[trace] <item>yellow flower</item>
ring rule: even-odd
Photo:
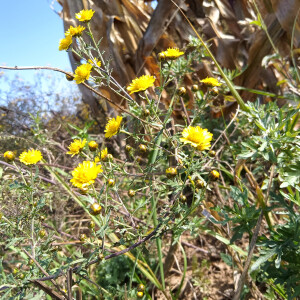
[[[118,116],[115,118],[110,119],[106,125],[104,132],[105,132],[105,138],[109,138],[118,133],[121,123],[123,118],[120,116]]]
[[[96,57],[95,59],[96,65],[99,67],[101,67],[101,61],[99,61]],[[89,58],[88,63],[91,63],[89,64],[94,65],[94,62],[90,59]]]
[[[127,89],[130,93],[130,94],[145,90],[150,87],[154,85],[155,79],[153,76],[147,75],[142,75],[142,76],[133,80],[132,80],[131,84],[127,87]]]
[[[85,27],[84,27],[80,25],[76,27],[70,26],[70,28],[65,32],[65,36],[72,36],[70,37],[76,36],[80,36],[85,29]]]
[[[165,51],[161,52],[163,56],[167,59],[173,60],[183,55],[185,53],[181,51],[177,48],[169,48]]]
[[[59,51],[65,50],[69,50],[68,49],[72,43],[72,37],[68,35],[69,36],[67,36],[64,38],[60,40],[59,47]]]
[[[221,82],[220,84],[217,79],[210,77],[208,77],[205,79],[199,81],[205,84],[205,85],[214,87],[217,86],[221,86]]]
[[[107,146],[105,149],[101,150],[100,155],[95,157],[95,161],[97,164],[100,160],[104,160],[106,159],[108,155],[108,151]]]
[[[96,163],[95,162],[87,161],[83,161],[83,163],[79,164],[72,172],[73,177],[70,181],[74,186],[80,188],[80,189],[84,189],[88,186],[94,183],[97,176],[100,172],[103,172],[102,168],[101,170],[101,165],[96,165]]]
[[[193,127],[194,126],[189,126],[183,130],[182,135],[183,137],[179,140],[185,144],[189,144],[194,147],[201,151],[204,150],[208,150],[211,146],[210,142],[211,142],[213,134],[209,132],[208,131],[207,129],[203,129],[199,126]]]
[[[30,165],[35,164],[41,160],[43,158],[41,152],[38,150],[30,149],[32,150],[25,151],[19,156],[20,162],[25,163],[23,164]]]
[[[72,155],[72,157],[76,154],[77,154],[82,150],[86,143],[86,139],[82,140],[80,139],[76,139],[69,145],[68,149],[69,147],[69,150],[71,150],[66,153]]]
[[[15,158],[15,153],[11,151],[6,151],[4,154],[4,159],[8,162],[13,161]]]
[[[96,12],[91,9],[89,10],[82,10],[78,13],[75,14],[76,18],[80,21],[82,22],[86,22],[90,21],[93,16],[93,14]]]
[[[83,64],[77,67],[76,71],[75,69],[75,73],[74,80],[75,80],[78,85],[86,80],[88,80],[92,69],[92,64],[91,66],[88,62],[87,64]]]

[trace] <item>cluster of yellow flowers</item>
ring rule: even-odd
[[[70,27],[65,33],[65,38],[61,40],[60,39],[59,50],[68,50],[70,46],[72,43],[72,37],[76,37],[81,36],[82,33],[85,29],[86,28],[80,25],[76,27],[70,26]],[[89,58],[88,63],[78,66],[75,71],[74,78],[77,84],[83,83],[85,81],[89,79],[93,66],[94,62],[90,59]],[[76,14],[75,15],[78,20],[82,22],[89,22],[93,16],[95,12],[91,9],[89,10],[83,10]],[[96,59],[96,66],[100,67],[101,66],[101,62]]]
[[[80,25],[76,27],[70,26],[70,27],[65,33],[65,38],[61,39],[59,45],[59,49],[60,51],[64,50],[68,50],[70,46],[72,43],[72,37],[76,37],[81,36],[82,33],[85,29],[86,28]],[[78,20],[82,22],[86,22],[90,21],[94,13],[94,11],[92,10],[83,10],[76,14],[75,15],[75,16]]]
[[[72,175],[73,177],[70,181],[74,186],[79,188],[82,190],[86,190],[89,185],[93,184],[98,174],[102,172],[102,166],[98,163],[105,160],[109,156],[107,148],[100,150],[100,155],[96,156],[94,161],[85,161],[81,163],[73,170]],[[122,120],[123,119],[120,115],[115,118],[111,118],[106,125],[105,130],[105,137],[109,138],[118,133],[120,129]],[[73,156],[80,153],[86,144],[86,139],[76,139],[68,146],[69,150],[67,153]],[[98,144],[94,141],[90,141],[88,144],[90,151],[96,151],[98,148]]]
[[[33,165],[39,162],[43,158],[41,152],[38,150],[31,149],[27,151],[23,151],[19,157],[20,162],[21,162],[26,165]],[[13,161],[15,158],[15,153],[11,151],[6,151],[3,156],[4,156],[4,159],[9,162]]]

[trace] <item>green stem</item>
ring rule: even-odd
[[[68,185],[67,185],[63,179],[61,179],[59,175],[50,167],[46,165],[44,165],[45,169],[51,173],[66,191],[85,211],[100,228],[102,225],[99,219],[92,215],[90,213],[86,206],[75,193],[74,194]],[[140,270],[158,289],[163,290],[161,285],[158,280],[155,276],[151,271],[150,267],[146,264],[142,265],[138,262],[138,266]],[[118,243],[119,241],[118,237],[114,233],[110,233],[109,232],[108,237],[112,243]],[[132,261],[135,261],[135,257],[130,253],[132,252],[128,252],[124,254],[129,257]],[[125,247],[123,246],[119,246],[120,249],[125,249]],[[43,159],[44,164],[46,163]]]
[[[212,53],[209,48],[205,43],[196,30],[190,21],[178,5],[172,0],[171,0],[174,5],[178,8],[185,18],[198,38],[210,57],[214,62],[222,77],[225,81],[232,94],[240,106],[243,111],[247,112],[251,111],[250,110],[246,105],[241,97],[235,88],[233,84],[226,75],[223,71],[221,67]]]

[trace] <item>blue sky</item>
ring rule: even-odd
[[[2,12],[0,20],[1,36],[0,59],[0,65],[13,66],[50,66],[60,68],[67,71],[71,71],[69,60],[66,51],[58,51],[59,42],[64,36],[63,22],[55,11],[60,11],[61,7],[56,0],[0,0]],[[49,71],[27,71],[0,70],[0,92],[9,89],[5,80],[1,80],[1,74],[2,72],[11,79],[17,75],[26,82],[34,82],[36,76],[42,72],[50,76],[57,76],[61,82],[61,86],[66,84],[62,74],[56,73]],[[151,3],[155,7],[156,3]],[[54,10],[50,7],[53,6]]]
[[[64,51],[58,51],[59,40],[64,37],[63,23],[59,16],[50,8],[53,1],[55,10],[60,11],[61,7],[56,1],[48,0],[11,0],[7,1],[1,0],[1,7],[2,12],[0,20],[1,36],[0,59],[0,65],[15,66],[49,66],[61,68],[67,70],[71,70],[67,53]],[[5,75],[13,76],[17,74],[25,80],[33,81],[33,74],[38,71],[5,71]]]

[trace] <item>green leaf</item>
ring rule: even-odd
[[[257,269],[260,265],[267,261],[267,260],[278,252],[278,248],[273,248],[275,249],[270,250],[268,253],[263,256],[259,257],[256,261],[251,267],[249,271],[249,273],[251,273]]]
[[[220,254],[221,258],[228,266],[232,266],[233,264],[232,258],[231,255],[227,254],[221,252]]]
[[[258,20],[257,20],[250,22],[251,25],[255,25],[259,27],[263,26],[262,25],[260,21]]]

